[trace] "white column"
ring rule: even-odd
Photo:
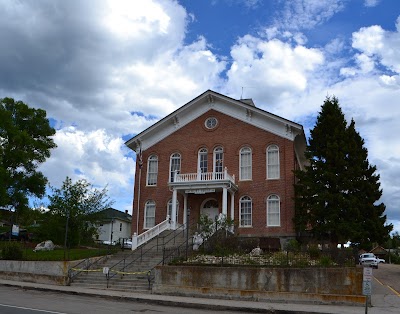
[[[183,219],[183,223],[186,224],[187,222],[187,200],[188,198],[186,192],[184,195],[184,208]]]
[[[226,218],[227,216],[227,188],[225,187],[223,188],[222,205],[222,213]]]
[[[231,213],[230,217],[233,222],[234,220],[234,192],[231,192]]]
[[[176,213],[177,195],[177,190],[175,189],[173,189],[172,205],[171,216],[171,229],[176,230]]]
[[[233,222],[234,222],[234,205],[235,205],[234,202],[234,192],[231,192],[231,210],[230,217],[232,221]],[[233,223],[229,231],[234,232],[234,223]]]

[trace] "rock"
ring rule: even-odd
[[[36,245],[35,249],[32,251],[47,251],[54,250],[55,245],[54,244],[51,240],[46,240]]]

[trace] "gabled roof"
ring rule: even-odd
[[[132,220],[132,216],[129,214],[125,212],[120,211],[113,208],[108,208],[100,212],[102,219],[106,221],[110,221],[113,219],[118,219],[124,221],[128,221],[130,222]]]
[[[296,123],[263,110],[256,107],[251,99],[236,100],[232,98],[218,93],[211,90],[208,90],[200,95],[132,138],[125,143],[128,147],[137,152],[138,152],[140,147],[143,151],[162,140],[177,130],[183,127],[195,119],[212,109],[272,133],[288,139],[294,141],[298,135],[303,138],[299,141],[304,143],[304,148],[306,143],[302,125]]]

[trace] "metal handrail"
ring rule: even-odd
[[[71,267],[71,265],[68,270],[68,275],[69,283],[78,275],[86,270],[89,270],[92,266],[109,257],[108,253],[107,255],[102,256],[91,263],[90,262],[91,259],[93,259],[93,257],[91,258],[87,258],[78,263]],[[75,271],[72,275],[72,269],[74,268],[78,268],[78,267],[83,270]],[[81,265],[85,265],[85,267],[81,268]]]
[[[123,267],[118,270],[120,271],[124,271],[133,264],[142,259],[146,254],[147,253],[151,251],[155,248],[157,249],[157,252],[160,245],[158,242],[158,237],[157,240],[157,244],[154,245],[143,252],[143,246],[140,247],[140,256],[131,261],[127,264],[125,264],[127,258],[125,258],[113,265],[114,266],[109,267],[109,273],[119,265],[123,262]],[[181,231],[184,237],[185,233],[186,227],[185,229],[186,224],[183,224],[177,229],[170,232],[166,235],[160,238],[163,240],[161,245],[164,249],[166,245],[172,241],[174,241],[175,244],[175,239],[180,235]],[[107,278],[107,288],[109,280],[113,278],[117,273],[118,272],[115,272],[111,274],[113,275],[108,275]],[[149,268],[148,272],[151,272],[154,267],[162,263],[164,261],[162,260],[150,269]],[[173,237],[166,242],[165,243],[165,238],[168,238],[173,233]],[[189,230],[190,230],[190,226],[196,225],[198,223],[196,221],[189,226]],[[185,246],[188,241],[187,239],[184,243],[185,244]],[[131,254],[128,258],[132,256],[134,254]],[[182,231],[178,229],[181,229],[182,227]],[[138,251],[134,251],[134,253],[136,252]]]

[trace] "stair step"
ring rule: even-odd
[[[107,289],[119,291],[138,291],[146,293],[150,292],[147,271],[153,268],[162,262],[163,254],[163,250],[155,247],[158,239],[158,245],[165,244],[166,249],[171,250],[181,245],[186,241],[186,237],[180,235],[173,241],[169,241],[173,236],[169,231],[161,234],[159,239],[155,238],[134,251],[124,250],[119,251],[105,259],[101,260],[98,264],[92,265],[91,269],[99,271],[87,272],[82,272],[75,277],[71,283],[71,286],[76,286],[97,289]],[[107,280],[105,274],[101,271],[105,267],[109,267],[111,277],[108,283],[109,288],[107,288]],[[123,269],[124,272],[131,273],[145,272],[142,274],[127,274],[123,276],[119,274],[114,275],[116,271],[121,271]],[[168,234],[168,237],[163,240],[160,239]],[[141,257],[144,252],[146,254]]]

